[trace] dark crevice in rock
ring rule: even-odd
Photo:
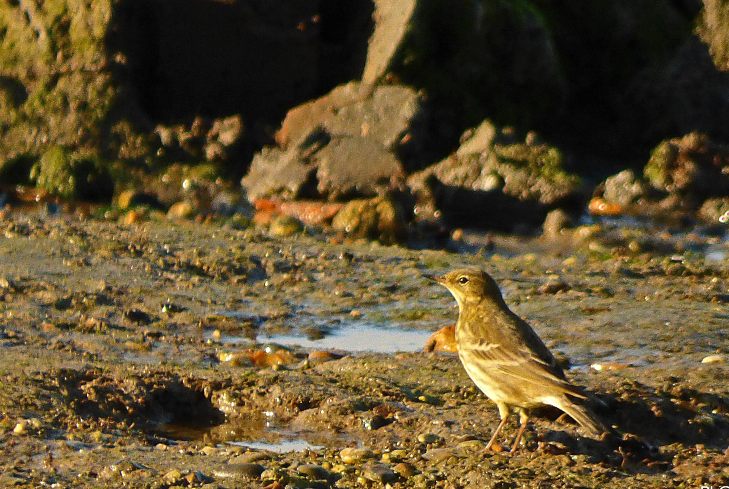
[[[274,126],[279,123],[288,108],[322,94],[343,81],[355,78],[362,72],[368,39],[372,28],[372,2],[363,0],[309,2],[295,1],[284,5],[252,0],[223,2],[207,0],[189,0],[172,3],[160,0],[141,2],[128,0],[120,3],[114,13],[112,34],[108,40],[109,50],[122,54],[128,71],[128,78],[145,113],[156,123],[170,123],[189,120],[196,116],[215,117],[242,114],[245,120]]]

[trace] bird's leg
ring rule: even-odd
[[[511,450],[512,453],[516,452],[519,447],[520,441],[527,426],[529,417],[525,409],[519,409],[520,421],[520,427],[519,429]]]
[[[509,409],[507,405],[499,403],[497,403],[501,420],[487,445],[484,449],[489,450],[495,442],[498,435],[506,423],[508,419],[509,415]]]

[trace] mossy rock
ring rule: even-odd
[[[92,157],[76,155],[65,148],[60,146],[54,146],[44,153],[38,162],[32,168],[30,176],[37,186],[43,188],[52,194],[71,200],[90,200],[94,201],[109,200],[113,194],[114,184],[106,167]]]
[[[406,224],[403,211],[398,203],[387,197],[377,197],[372,199],[357,199],[348,202],[333,219],[332,225],[334,229],[341,231],[353,238],[376,239],[383,243],[390,244],[403,241],[406,236]]]
[[[665,140],[655,147],[644,169],[644,176],[653,187],[665,192],[691,196],[698,202],[707,197],[715,196],[722,197],[729,194],[729,146],[715,142],[704,133],[692,132],[682,137]]]

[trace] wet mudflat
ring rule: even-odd
[[[102,221],[11,213],[0,219],[0,487],[386,487],[696,487],[729,482],[729,313],[727,240],[593,228],[589,243],[578,246],[499,237],[484,248],[476,236],[456,245],[460,252],[385,247],[365,242],[339,244],[325,236],[269,237],[255,229],[237,230],[223,226],[148,222],[128,227]],[[593,441],[552,412],[537,413],[519,452],[510,455],[507,441],[516,433],[516,423],[507,426],[501,452],[483,450],[498,421],[497,409],[470,382],[454,354],[420,352],[428,334],[455,321],[458,312],[449,293],[421,276],[464,265],[482,266],[497,278],[511,307],[530,322],[566,366],[570,377],[598,393],[608,406],[601,415],[620,432],[623,440]]]

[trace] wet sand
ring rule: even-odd
[[[486,247],[476,235],[454,245],[460,252],[404,249],[362,242],[337,244],[324,235],[272,238],[256,230],[235,230],[223,226],[148,222],[132,226],[60,216],[10,214],[0,221],[0,487],[385,487],[696,487],[729,483],[729,312],[727,244],[721,240],[604,229],[586,246],[497,237]],[[597,393],[608,405],[601,414],[620,434],[620,440],[592,440],[552,411],[537,412],[519,452],[511,455],[506,447],[516,432],[516,420],[506,428],[501,453],[483,450],[498,421],[497,409],[470,382],[454,354],[419,352],[428,334],[456,320],[455,302],[445,290],[421,278],[423,273],[439,273],[463,265],[482,266],[497,278],[511,307],[532,324],[568,370],[568,376]],[[271,367],[255,363],[268,352],[284,360]]]

